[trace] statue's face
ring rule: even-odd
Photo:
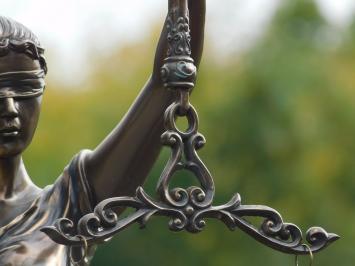
[[[39,116],[42,97],[40,93],[32,97],[28,91],[35,90],[39,85],[35,83],[27,82],[26,73],[31,73],[31,71],[41,71],[39,62],[30,58],[29,56],[20,53],[10,52],[8,55],[0,57],[0,158],[8,158],[22,153],[30,143],[36,129]]]

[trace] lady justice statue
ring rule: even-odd
[[[306,234],[307,245],[303,240],[302,232],[296,225],[283,222],[281,215],[275,210],[265,205],[243,205],[239,193],[235,194],[230,201],[223,205],[213,206],[215,190],[213,178],[196,152],[205,145],[205,138],[198,131],[198,114],[188,99],[196,77],[196,68],[199,64],[202,52],[205,14],[205,0],[169,0],[169,12],[157,47],[152,74],[136,100],[120,123],[93,151],[83,150],[74,157],[53,185],[40,189],[32,183],[25,169],[21,155],[30,143],[37,125],[45,83],[44,79],[47,69],[43,48],[33,33],[24,26],[8,18],[0,17],[0,212],[0,265],[88,265],[97,245],[107,240],[136,221],[143,227],[152,216],[168,216],[170,230],[197,233],[202,231],[206,223],[204,219],[219,219],[231,230],[240,229],[261,243],[275,250],[290,254],[299,255],[309,255],[312,262],[314,253],[322,250],[340,237],[336,234],[330,233],[319,227],[311,227]],[[171,148],[171,155],[158,181],[157,188],[158,199],[152,198],[140,187],[157,157],[162,144]],[[174,173],[183,169],[190,171],[202,186],[191,186],[187,188],[171,188],[169,184]],[[178,117],[185,117],[189,123],[186,131],[179,130],[175,122]],[[121,219],[116,216],[125,207],[134,208],[135,212]],[[259,226],[254,226],[246,217],[264,218]]]
[[[35,35],[23,25],[8,18],[0,17],[0,265],[70,265],[68,248],[52,241],[40,228],[52,225],[57,219],[65,217],[75,221],[92,210],[97,203],[109,197],[133,195],[137,187],[143,183],[158,155],[160,148],[160,136],[163,132],[163,118],[161,114],[173,100],[174,92],[164,89],[160,76],[160,70],[167,52],[167,31],[164,25],[157,48],[151,76],[135,101],[118,125],[93,151],[83,150],[74,157],[54,184],[41,189],[31,182],[22,159],[22,154],[30,143],[35,132],[40,113],[47,69],[43,48]],[[202,53],[205,11],[205,0],[189,0],[192,57],[198,67]],[[95,251],[91,247],[91,254]]]

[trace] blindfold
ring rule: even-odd
[[[45,85],[45,81],[44,80],[45,74],[43,70],[37,70],[33,71],[24,71],[1,73],[0,76],[0,98],[16,98],[35,97],[43,94],[44,89]]]

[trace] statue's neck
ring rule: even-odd
[[[5,158],[0,158],[0,199],[3,200],[10,199],[23,191],[27,188],[29,179],[25,168],[22,159],[21,155]]]

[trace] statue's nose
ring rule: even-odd
[[[17,117],[18,115],[18,110],[17,110],[15,101],[13,98],[9,97],[10,98],[4,98],[0,100],[0,116],[3,117]]]

